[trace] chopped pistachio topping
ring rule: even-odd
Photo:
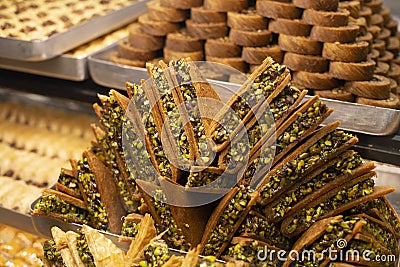
[[[310,254],[305,253],[303,257],[297,262],[295,266],[318,266],[329,256],[326,252],[330,250],[333,251],[338,251],[343,248],[337,246],[338,240],[344,239],[347,235],[351,234],[353,230],[355,225],[361,219],[353,217],[342,219],[332,219],[328,225],[323,235],[316,240],[309,246],[304,248],[304,250],[311,251],[315,251],[315,256]]]
[[[168,230],[163,237],[167,242],[171,246],[174,248],[183,250],[188,251],[190,245],[185,238],[181,229],[177,225],[174,218],[172,213],[168,205],[165,201],[165,196],[161,190],[156,190],[154,194],[154,205],[157,213],[161,221],[161,225],[157,225],[157,229],[158,233],[162,233],[164,230]]]
[[[270,104],[269,106],[271,114],[272,114],[275,121],[279,120],[283,115],[287,113],[289,109],[296,101],[299,97],[301,92],[301,90],[291,85],[287,85]]]
[[[379,224],[371,220],[366,220],[367,224],[363,226],[363,230],[364,230],[369,234],[375,238],[379,243],[383,245],[390,250],[393,254],[397,253],[398,247],[397,239],[396,238],[393,233],[389,231],[385,228],[383,227]]]
[[[159,168],[161,175],[172,179],[171,165],[164,152],[159,134],[157,130],[153,115],[152,115],[149,101],[141,85],[135,84],[130,84],[132,85],[127,87],[131,90],[132,99],[138,112],[142,116],[141,118],[151,142],[154,150],[153,152]],[[138,135],[133,130],[133,126],[124,128],[131,129],[125,136],[135,149],[132,150],[132,153],[138,153],[133,155],[139,162],[139,163],[147,161],[149,157],[143,138]],[[139,171],[139,176],[146,177],[151,177],[152,173],[152,169],[148,171],[147,164],[141,164],[142,167]],[[128,120],[127,123],[131,123]]]
[[[270,223],[265,219],[252,213],[249,213],[243,222],[238,230],[237,235],[244,236],[249,236],[253,238],[257,239],[284,249],[289,249],[290,244],[290,240],[286,237],[281,234],[279,226],[273,223]]]
[[[252,266],[270,267],[279,265],[279,260],[277,254],[272,252],[271,249],[264,245],[259,243],[260,242],[254,239],[251,243],[247,244],[231,244],[228,248],[227,252],[227,256],[231,257],[231,258],[249,263]],[[258,253],[263,250],[263,255],[267,255],[266,259],[259,258]]]
[[[293,191],[285,194],[280,197],[280,201],[275,205],[273,206],[272,210],[274,214],[274,218],[281,218],[295,205],[303,200],[304,198],[322,188],[331,182],[335,180],[338,176],[343,175],[349,173],[353,170],[361,165],[362,159],[360,155],[356,153],[344,159],[339,160],[336,164],[328,168],[323,172],[317,175],[311,180],[300,185]]]
[[[204,249],[204,255],[215,255],[219,250],[224,243],[229,241],[229,239],[233,233],[234,233],[237,221],[241,218],[251,198],[251,194],[249,188],[241,187],[230,201],[223,211],[218,219],[217,223],[213,229]]]
[[[86,238],[84,234],[80,232],[78,232],[77,241],[77,247],[78,253],[83,263],[86,267],[96,267],[92,253],[90,251]]]
[[[54,240],[46,240],[43,244],[43,250],[44,254],[43,255],[45,260],[47,260],[51,265],[57,267],[63,267],[64,265],[62,257],[60,251],[59,252],[56,248],[56,245]]]
[[[326,113],[327,109],[325,104],[320,100],[318,100],[303,113],[299,112],[297,113],[298,117],[277,139],[276,144],[276,154],[281,153],[287,146],[296,141],[299,140],[302,135],[304,135],[307,130],[311,127]]]
[[[203,186],[209,184],[213,182],[221,176],[220,174],[209,171],[206,169],[199,172],[190,172],[186,186],[191,187],[198,187]]]
[[[123,223],[121,231],[121,235],[124,236],[130,237],[134,237],[137,235],[140,223],[139,221],[129,221],[125,220]]]
[[[288,225],[287,229],[288,233],[293,233],[297,229],[299,225],[302,226],[309,227],[315,222],[322,218],[325,214],[338,208],[341,206],[354,200],[373,193],[374,189],[374,179],[367,179],[348,188],[342,189],[333,196],[313,207],[303,209],[294,217],[292,222]]]
[[[104,202],[102,203],[95,179],[94,178],[94,174],[90,171],[87,158],[83,158],[82,160],[78,162],[78,180],[82,183],[84,192],[87,197],[86,199],[88,207],[89,219],[94,228],[101,230],[107,230],[108,226],[108,216],[105,210]]]
[[[111,170],[118,186],[120,196],[121,195],[125,205],[130,211],[135,211],[134,204],[132,197],[127,190],[125,182],[120,174],[121,172],[117,163],[116,158],[115,151],[120,154],[121,158],[124,159],[124,153],[122,147],[122,129],[125,129],[122,126],[125,121],[125,115],[123,109],[119,105],[116,99],[111,95],[107,99],[103,106],[103,109],[101,121],[105,127],[107,132],[104,137],[100,141],[103,148],[107,155],[106,160],[106,164]],[[126,165],[125,170],[129,173],[128,167]]]
[[[160,242],[151,242],[145,249],[143,253],[143,257],[144,259],[139,262],[139,266],[142,267],[156,267],[161,266],[168,261],[170,257],[169,253],[169,249],[167,245],[167,244]]]
[[[59,174],[58,183],[59,183],[74,191],[77,195],[82,195],[78,186],[77,179],[73,176],[66,175],[66,174],[62,172]]]
[[[35,205],[35,210],[41,211],[45,213],[55,213],[61,215],[64,221],[69,222],[76,222],[78,221],[84,223],[88,223],[88,212],[71,204],[68,203],[54,195],[46,194],[45,193]]]
[[[361,240],[353,239],[347,245],[348,249],[345,254],[352,260],[357,261],[358,258],[363,259],[362,256],[365,255],[367,256],[366,260],[373,262],[379,262],[379,266],[388,266],[392,267],[396,266],[395,262],[398,256],[394,257],[388,257],[387,252],[374,244],[374,242],[366,242]],[[387,261],[378,260],[384,257]],[[368,250],[367,254],[363,253]]]
[[[276,193],[286,186],[292,184],[300,178],[307,170],[320,161],[339,148],[352,138],[353,136],[340,130],[336,130],[330,133],[329,133],[315,143],[304,152],[300,154],[294,159],[285,164],[284,166],[275,172],[268,182],[261,187],[261,196],[265,199],[273,197]]]

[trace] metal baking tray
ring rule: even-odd
[[[103,16],[99,16],[77,25],[66,31],[54,35],[44,40],[27,41],[9,38],[0,37],[0,57],[2,57],[16,60],[33,61],[40,61],[52,58],[70,50],[91,40],[101,36],[113,30],[121,27],[135,20],[136,19],[147,10],[146,3],[150,0],[137,0],[137,1],[128,6],[121,9],[113,11]]]
[[[37,231],[34,225],[32,220],[31,215],[22,213],[2,207],[0,205],[0,223],[3,224],[8,225],[23,231],[26,232],[37,235]]]
[[[104,50],[113,45],[113,44],[104,47],[87,55],[83,56],[73,56],[67,53],[44,61],[24,61],[5,58],[0,58],[0,68],[27,73],[73,81],[83,81],[89,78],[88,62],[88,58],[90,55],[98,52]]]
[[[327,105],[335,110],[324,123],[327,123],[338,120],[342,122],[340,128],[349,131],[377,136],[387,136],[396,133],[400,124],[400,110],[391,109],[371,106],[329,99],[324,99]],[[125,81],[138,82],[142,79],[148,79],[146,70],[143,68],[132,67],[114,63],[109,60],[110,54],[118,48],[114,46],[101,52],[96,53],[89,57],[89,71],[94,82],[106,87],[125,90]],[[224,82],[225,86],[234,90],[238,88],[237,84]]]

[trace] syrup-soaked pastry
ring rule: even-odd
[[[385,26],[385,28],[389,29],[391,33],[391,36],[395,36],[397,32],[398,26],[398,21],[393,19],[391,19]]]
[[[356,39],[357,42],[362,41],[366,41],[369,45],[369,52],[371,52],[372,48],[373,41],[374,39],[373,35],[369,32],[368,32],[364,35],[360,36],[359,35]]]
[[[382,61],[378,61],[376,67],[374,71],[374,74],[386,76],[388,75],[390,69],[390,65],[389,64]]]
[[[391,12],[390,8],[386,7],[382,7],[381,11],[379,13],[383,18],[384,19],[384,23],[385,25],[390,21],[391,17]]]
[[[308,24],[313,25],[331,27],[335,27],[344,26],[348,24],[350,13],[348,10],[344,9],[339,9],[335,11],[327,11],[311,9],[304,9],[302,17],[302,21]]]
[[[231,11],[236,12],[246,9],[248,6],[248,0],[204,0],[204,1],[203,5],[205,9],[213,10],[219,12],[227,12]]]
[[[320,1],[304,0],[294,0],[293,3],[295,5],[300,8],[307,9],[311,9],[329,11],[333,11],[337,10],[339,3],[339,1],[337,0]]]
[[[372,10],[368,7],[364,5],[363,5],[360,10],[359,12],[359,16],[365,18],[368,26],[369,25],[371,24],[371,20]]]
[[[206,56],[217,57],[227,57],[225,58],[234,57],[240,57],[242,52],[242,48],[239,46],[233,43],[229,38],[230,37],[220,37],[222,38],[212,39],[208,39],[206,42],[204,46]]]
[[[368,50],[369,44],[364,41],[359,42],[351,43],[341,43],[337,42],[333,43],[323,43],[322,55],[323,57],[333,61],[352,62],[357,62],[366,61],[368,54]]]
[[[250,9],[246,9],[242,10],[239,12],[228,12],[227,15],[227,25],[231,28],[247,31],[252,31],[263,30],[267,29],[267,19],[262,16],[258,14],[254,8]]]
[[[312,26],[306,23],[305,24],[302,20],[290,19],[278,18],[275,20],[270,21],[268,28],[270,31],[279,34],[284,34],[294,36],[307,36],[310,34],[311,28]]]
[[[200,61],[204,60],[204,54],[203,50],[187,52],[177,51],[171,49],[167,47],[164,47],[164,58],[166,61],[177,60],[181,58],[184,58],[189,57],[195,61]]]
[[[284,56],[283,64],[287,65],[291,70],[298,71],[316,72],[321,73],[328,71],[328,60],[320,56],[307,55],[303,55],[287,52]]]
[[[368,30],[368,25],[366,19],[364,17],[360,17],[356,19],[350,17],[350,23],[355,25],[359,26],[359,31],[358,36],[361,36],[367,34]]]
[[[356,99],[356,103],[368,105],[394,109],[398,109],[400,106],[400,100],[398,95],[391,93],[389,98],[381,100],[367,98],[361,97],[357,97]]]
[[[398,93],[398,84],[396,80],[391,78],[389,78],[390,82],[390,89],[391,93],[396,94]]]
[[[139,15],[138,21],[141,26],[141,29],[144,33],[155,36],[165,36],[169,33],[176,31],[180,28],[180,24],[178,23],[171,22],[165,21],[160,21],[152,20],[148,13],[146,13],[140,16]]]
[[[386,49],[394,54],[394,57],[397,57],[399,55],[400,47],[400,40],[398,38],[394,37],[389,37],[387,43],[387,45]]]
[[[385,50],[384,54],[379,57],[378,58],[378,62],[384,62],[389,64],[394,58],[394,54],[389,51]]]
[[[345,83],[345,88],[354,95],[372,99],[386,99],[390,97],[390,80],[383,76],[378,75],[374,75],[372,79],[367,81],[351,81]]]
[[[132,47],[128,39],[125,39],[118,42],[118,56],[129,60],[146,61],[155,58],[159,55],[158,50],[157,51],[145,50]]]
[[[186,20],[188,16],[188,12],[184,10],[173,7],[162,6],[159,0],[155,0],[157,1],[151,1],[146,4],[147,8],[147,12],[149,17],[151,20],[162,21],[175,22],[175,23],[184,21]]]
[[[371,25],[380,27],[381,29],[384,25],[384,21],[383,17],[379,14],[373,13],[371,16]]]
[[[227,20],[227,14],[224,12],[219,12],[212,10],[205,9],[203,5],[199,7],[195,7],[191,8],[191,10],[190,19],[195,23],[217,23],[226,22]]]
[[[118,54],[118,52],[114,52],[110,54],[110,61],[118,64],[130,66],[135,67],[139,67],[143,68],[144,67],[146,62],[145,61],[137,60],[132,60],[121,57]]]
[[[331,27],[315,26],[311,29],[310,38],[317,41],[323,42],[327,42],[331,43],[338,42],[342,43],[353,42],[355,41],[358,35],[359,30],[359,26],[355,25],[346,25],[348,26],[335,27]]]
[[[206,56],[207,61],[209,61],[224,64],[236,69],[243,73],[246,73],[248,68],[247,64],[242,57],[223,57],[225,58],[218,57]]]
[[[330,61],[329,72],[333,77],[344,80],[353,81],[363,81],[372,79],[374,71],[376,64],[373,60],[369,60],[361,62],[356,63],[354,62],[350,62]]]
[[[307,37],[299,36],[294,36],[282,34],[279,34],[278,40],[278,44],[281,49],[285,51],[299,54],[310,55],[321,55],[322,49],[322,43],[311,39]]]
[[[303,87],[308,89],[321,90],[329,90],[340,86],[341,82],[341,81],[337,79],[332,77],[329,73],[325,72],[326,73],[320,73],[300,71],[295,71],[293,74],[293,83],[297,85],[298,86]]]
[[[382,9],[383,4],[383,0],[370,0],[372,1],[367,1],[365,4],[365,6],[369,7],[372,11],[372,13],[380,13]]]
[[[342,87],[338,87],[340,88],[336,88],[329,90],[314,90],[314,95],[317,95],[321,97],[322,98],[332,99],[337,100],[349,102],[354,102],[354,95],[347,91]]]
[[[187,10],[193,7],[197,7],[201,6],[203,1],[201,0],[160,0],[160,2],[161,6],[173,8],[178,9]]]
[[[252,64],[261,64],[265,58],[270,57],[274,59],[277,63],[282,63],[283,59],[283,52],[278,45],[270,45],[272,46],[256,47],[243,47],[242,53],[242,57],[247,63]]]
[[[244,31],[236,29],[230,29],[229,36],[230,40],[234,43],[240,46],[247,47],[258,47],[265,46],[271,43],[272,41],[272,34],[273,33],[268,30],[248,31]]]
[[[372,60],[376,62],[377,63],[378,63],[378,59],[380,55],[379,51],[376,49],[372,49],[369,53],[367,57],[368,60]]]
[[[159,50],[163,48],[164,46],[164,37],[160,37],[147,34],[142,32],[141,27],[139,23],[135,23],[131,25],[130,25],[128,29],[129,33],[128,39],[131,46],[131,47],[142,50],[153,51]]]
[[[188,52],[201,51],[203,48],[204,42],[201,40],[195,37],[189,35],[186,30],[176,31],[178,32],[169,33],[167,36],[165,42],[165,47],[169,49],[170,50],[184,52]]]
[[[400,83],[400,68],[399,64],[393,63],[390,64],[390,69],[388,74],[388,78],[389,77],[395,80],[399,83]]]
[[[382,28],[381,31],[377,37],[378,40],[385,40],[383,41],[388,42],[388,39],[391,35],[390,30],[386,29],[387,28]]]
[[[275,19],[279,18],[294,19],[300,19],[302,14],[302,10],[291,3],[289,3],[277,1],[261,0],[256,2],[256,9],[258,14],[265,17]]]
[[[339,4],[339,8],[348,10],[350,12],[350,16],[353,18],[359,18],[360,16],[361,6],[362,6],[360,2],[355,0],[350,0],[346,1],[340,1]]]
[[[196,23],[189,19],[190,20],[186,20],[186,25],[187,31],[190,35],[202,40],[205,40],[213,38],[218,38],[226,36],[228,33],[228,28],[226,24],[226,22],[214,23]]]
[[[61,254],[62,259],[65,264],[65,266],[75,266],[75,261],[71,252],[66,243],[67,243],[66,233],[58,227],[57,226],[53,226],[52,228],[51,226],[51,234],[54,240],[56,247],[57,251]]]

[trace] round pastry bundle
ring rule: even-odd
[[[33,210],[33,216],[47,216],[68,222],[83,224],[84,235],[94,262],[98,264],[95,254],[101,249],[99,241],[93,249],[87,233],[100,234],[90,228],[121,235],[121,242],[131,242],[132,251],[115,253],[121,261],[139,264],[143,260],[164,260],[158,266],[167,266],[171,256],[167,248],[189,252],[195,250],[197,254],[224,261],[227,265],[274,266],[295,264],[288,252],[310,250],[317,254],[327,248],[338,251],[339,241],[344,240],[347,245],[339,248],[344,252],[372,250],[375,256],[391,252],[396,256],[400,219],[385,196],[396,189],[390,186],[375,186],[375,164],[363,160],[359,154],[351,149],[358,141],[356,136],[339,129],[340,122],[323,123],[333,111],[318,96],[306,97],[307,92],[292,85],[289,69],[270,58],[265,59],[222,107],[207,106],[201,99],[217,102],[221,99],[214,86],[204,79],[197,65],[186,57],[169,63],[146,64],[150,79],[139,83],[126,82],[127,96],[111,89],[109,96],[100,95],[100,104],[93,105],[99,117],[99,124],[93,126],[96,139],[79,160],[71,160],[71,170],[63,169],[55,190],[45,190]],[[149,219],[154,221],[151,240],[157,235],[165,242],[157,248],[152,245],[146,253],[137,248],[146,234],[141,228],[148,224]],[[341,264],[363,264],[373,266],[359,258],[331,258],[326,253],[317,259],[318,266]],[[284,260],[276,255],[260,257],[261,249],[266,253],[278,251],[288,257]],[[300,259],[305,266],[316,261],[311,256]],[[388,262],[388,266],[394,266],[395,262]]]

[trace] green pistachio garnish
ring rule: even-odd
[[[336,130],[326,135],[309,148],[303,153],[299,155],[294,159],[287,163],[281,168],[270,178],[268,182],[263,185],[260,190],[262,198],[267,199],[272,197],[285,186],[292,184],[296,181],[310,168],[315,164],[327,157],[331,153],[343,145],[352,138],[352,135],[346,133],[340,130]]]
[[[174,248],[186,251],[190,248],[190,245],[185,238],[181,229],[177,225],[175,221],[171,211],[168,205],[165,201],[165,196],[161,190],[156,190],[154,194],[154,204],[156,211],[159,216],[161,220],[160,225],[156,225],[156,228],[159,234],[167,230],[163,237],[169,245]]]
[[[376,246],[374,242],[366,242],[361,240],[353,239],[347,245],[348,249],[345,254],[351,259],[355,260],[359,257],[367,261],[374,262],[379,262],[379,266],[385,266],[392,267],[396,266],[395,263],[397,256],[390,258],[386,251]],[[386,259],[385,261],[379,260],[383,258],[384,256]],[[364,251],[369,250],[366,252]]]
[[[169,249],[167,245],[167,244],[161,242],[161,241],[159,242],[153,242],[148,245],[145,249],[143,253],[143,257],[144,259],[139,262],[139,266],[142,267],[156,267],[161,266],[168,261],[170,257],[169,253]]]
[[[126,221],[126,219],[123,223],[121,231],[121,235],[124,236],[130,237],[134,237],[137,235],[140,224],[140,222],[136,221]]]
[[[64,265],[62,257],[60,251],[59,252],[56,248],[56,245],[54,240],[46,240],[43,245],[43,250],[44,254],[43,255],[45,260],[46,260],[54,266],[57,267],[63,267]]]
[[[274,218],[281,218],[295,205],[300,202],[306,197],[316,191],[322,188],[326,185],[334,180],[339,176],[350,172],[361,165],[363,159],[357,153],[347,158],[338,161],[335,165],[331,166],[321,173],[316,176],[311,180],[300,185],[292,192],[283,194],[280,198],[279,202],[274,205],[272,209],[274,213]]]
[[[315,222],[322,218],[327,213],[336,209],[345,204],[354,200],[373,193],[374,189],[374,179],[368,179],[363,181],[348,188],[343,189],[339,191],[333,196],[313,207],[309,208],[305,208],[293,218],[293,221],[289,225],[287,229],[288,233],[293,233],[297,229],[299,225],[309,227]]]
[[[248,205],[251,198],[251,193],[249,188],[241,187],[230,201],[223,211],[218,219],[216,226],[213,229],[204,249],[204,255],[215,255],[219,250],[224,243],[229,241],[229,239],[235,230],[236,222],[240,219]]]
[[[58,183],[59,183],[74,191],[77,195],[82,195],[78,186],[77,179],[73,176],[66,175],[66,174],[62,172],[59,174]]]
[[[85,236],[82,232],[78,232],[77,241],[77,247],[78,253],[84,265],[88,267],[95,267],[94,259],[92,253],[91,253]]]

